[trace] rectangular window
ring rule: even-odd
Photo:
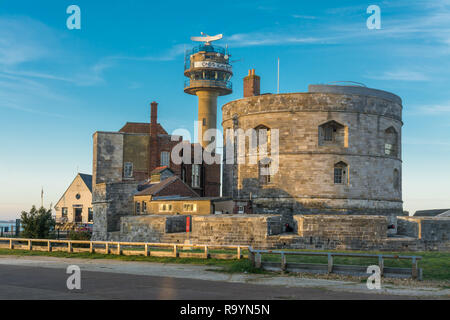
[[[386,143],[385,146],[385,153],[386,155],[390,155],[394,154],[395,150],[394,151],[394,146],[392,144]]]
[[[123,174],[124,178],[132,178],[133,176],[133,163],[131,162],[126,162],[124,163],[124,167]]]
[[[343,182],[343,169],[341,168],[334,168],[334,183],[337,184],[342,184]]]
[[[186,212],[196,212],[197,210],[197,206],[196,204],[188,203],[184,203],[183,206],[183,211]]]
[[[88,208],[88,222],[93,222],[93,208]]]
[[[324,128],[324,141],[333,141],[333,128],[329,126]]]
[[[67,207],[63,207],[62,210],[62,216],[63,218],[67,218],[68,214],[68,209]]]
[[[159,207],[159,212],[172,212],[172,204],[160,204]]]
[[[147,203],[144,201],[142,201],[142,209],[143,213],[147,213]]]
[[[166,166],[170,167],[170,153],[165,151],[163,152],[161,152],[161,166]]]
[[[192,167],[192,187],[197,188],[201,187],[200,186],[200,169],[201,169],[200,165],[196,164],[193,164]]]
[[[238,212],[239,214],[243,214],[244,212],[244,206],[239,206],[238,208]]]
[[[135,202],[135,212],[136,214],[140,214],[140,202]]]
[[[271,177],[269,173],[270,173],[270,164],[264,164],[260,163],[259,166],[259,180],[260,184],[269,184],[271,181]]]

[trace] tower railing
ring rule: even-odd
[[[195,80],[187,79],[184,84],[184,88],[193,87],[201,87],[199,88],[206,87],[204,88],[211,87],[216,87],[225,88],[231,90],[232,90],[232,83],[231,81],[219,80],[209,80],[205,79],[199,80]]]
[[[222,47],[210,45],[201,44],[191,49],[186,51],[186,56],[191,56],[189,55],[195,54],[199,52],[214,52],[219,53],[225,56],[226,50]]]

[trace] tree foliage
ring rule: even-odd
[[[42,207],[38,209],[33,205],[29,213],[22,210],[21,217],[21,223],[23,231],[21,236],[26,238],[41,239],[47,239],[51,237],[51,233],[54,229],[55,221],[52,216],[52,210]]]

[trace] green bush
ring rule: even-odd
[[[91,238],[91,233],[88,231],[73,231],[75,230],[69,232],[68,238],[71,240],[90,240]]]

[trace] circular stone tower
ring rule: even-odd
[[[205,148],[209,142],[203,140],[203,134],[209,129],[217,129],[217,96],[227,95],[232,93],[232,85],[230,79],[232,75],[232,68],[230,63],[228,50],[218,46],[212,46],[211,41],[222,39],[222,35],[212,37],[208,36],[202,37],[192,37],[191,40],[204,42],[186,53],[185,58],[185,68],[184,75],[190,79],[185,81],[184,92],[193,95],[197,95],[199,100],[198,105],[198,122],[199,120],[198,135],[199,143]]]
[[[294,214],[361,214],[402,215],[401,175],[402,171],[401,148],[402,112],[402,102],[399,97],[389,92],[357,86],[323,85],[310,85],[307,93],[296,93],[254,95],[225,104],[222,109],[223,116],[224,146],[228,150],[227,141],[233,141],[226,137],[227,129],[235,130],[240,128],[244,130],[264,128],[267,132],[278,131],[278,159],[274,159],[273,148],[275,136],[271,139],[268,148],[268,158],[278,166],[277,171],[269,176],[261,176],[261,161],[250,163],[248,150],[244,156],[245,162],[225,163],[227,157],[224,157],[223,172],[223,196],[229,196],[236,200],[253,200],[253,213],[280,213],[288,216]]]

